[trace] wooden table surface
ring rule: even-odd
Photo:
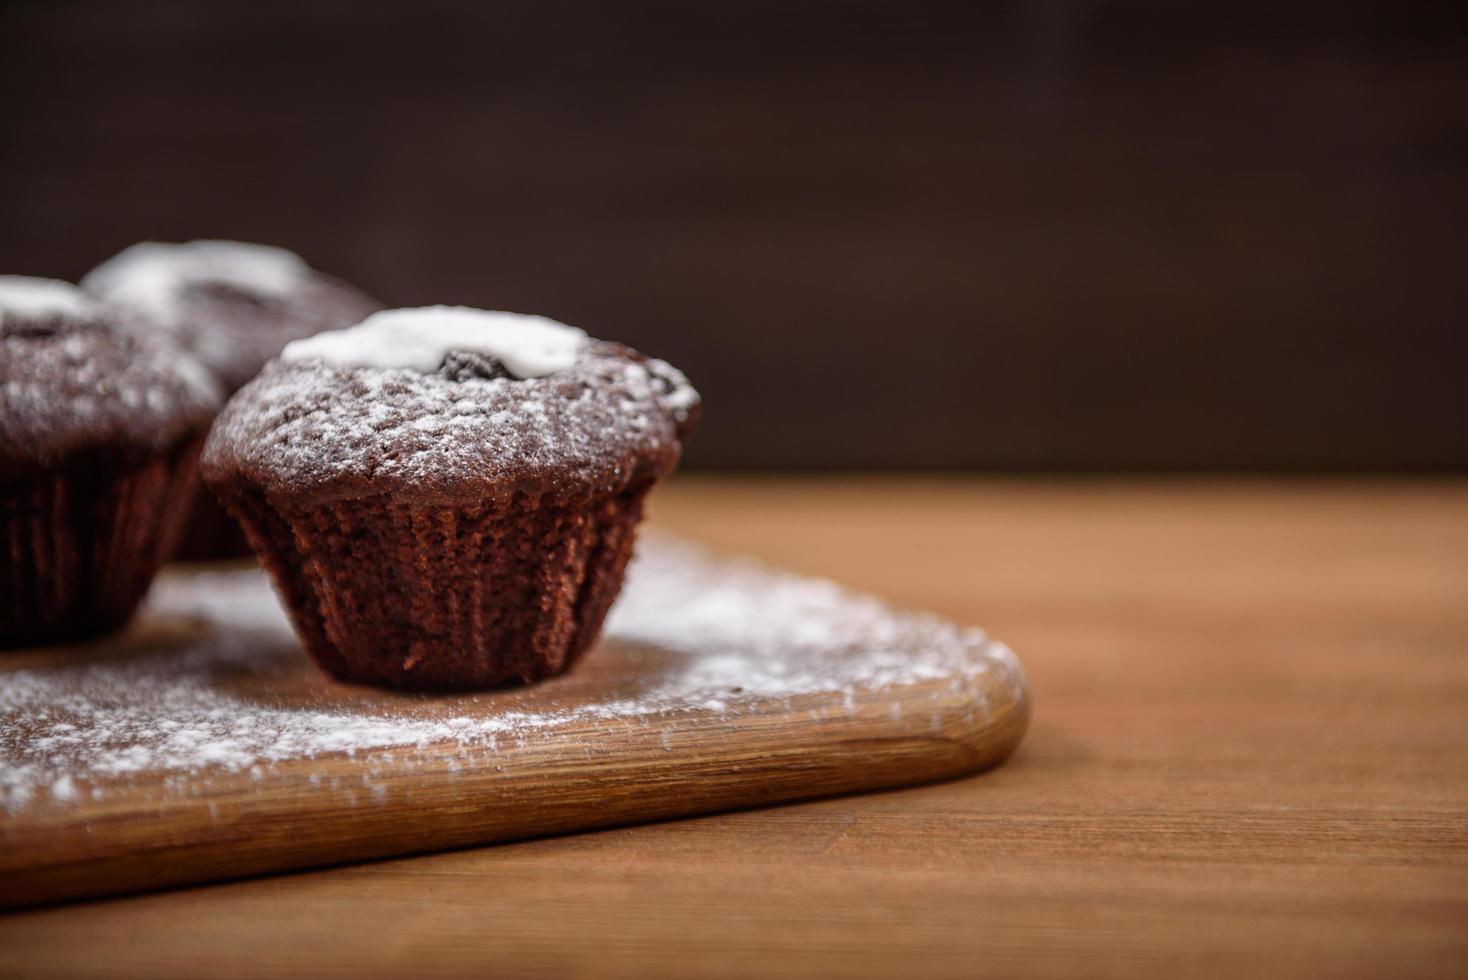
[[[0,919],[0,976],[789,976],[1463,976],[1468,968],[1468,482],[745,479],[680,478],[658,494],[653,515],[662,526],[980,625],[1012,644],[1030,671],[1037,708],[1029,739],[1003,769],[948,784],[19,913]]]

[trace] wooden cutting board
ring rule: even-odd
[[[411,696],[340,684],[321,676],[303,655],[261,572],[253,569],[166,572],[129,632],[91,645],[4,654],[0,662],[0,905],[16,906],[452,847],[935,780],[976,771],[1002,761],[1021,740],[1030,713],[1025,678],[1012,653],[980,633],[747,561],[715,558],[671,538],[645,541],[600,645],[569,675],[539,685],[477,695]]]

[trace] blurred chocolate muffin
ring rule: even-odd
[[[74,286],[53,280],[0,275],[0,646],[11,647],[66,640],[100,633],[126,622],[174,545],[196,485],[196,462],[202,440],[222,402],[216,379],[193,358],[159,339],[139,336],[119,326],[114,316]]]
[[[84,289],[127,314],[130,324],[141,332],[159,331],[210,369],[230,394],[248,381],[291,340],[355,324],[382,305],[349,284],[310,268],[296,254],[276,247],[225,241],[195,241],[181,244],[147,242],[134,245],[98,266],[81,281]],[[207,492],[199,492],[178,557],[197,559],[236,557],[250,553],[242,532]]]
[[[589,339],[582,331],[539,317],[437,307],[379,312],[357,327],[293,343],[230,402],[215,424],[202,461],[203,477],[242,525],[283,595],[306,647],[324,668],[341,679],[408,688],[480,688],[559,674],[593,643],[621,583],[646,494],[657,480],[674,469],[698,418],[699,397],[675,368],[623,346]]]

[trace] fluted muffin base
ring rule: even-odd
[[[197,463],[202,437],[166,453],[131,459],[104,452],[81,455],[53,470],[0,483],[0,647],[16,647],[81,639],[120,627],[132,615],[160,566],[173,553],[197,485]]]
[[[220,487],[223,506],[240,521],[251,544],[274,579],[309,654],[339,680],[421,690],[484,689],[516,681],[531,682],[561,673],[593,644],[623,579],[649,483],[598,500],[566,500],[518,493],[498,505],[411,507],[382,496],[310,506],[273,499],[255,487]]]

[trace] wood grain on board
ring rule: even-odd
[[[911,618],[763,568],[721,561],[669,539],[646,539],[604,640],[571,673],[534,686],[450,697],[403,694],[332,682],[307,661],[259,570],[172,570],[158,583],[140,619],[125,633],[83,646],[9,653],[0,663],[0,790],[0,907],[118,893],[929,781],[974,772],[1007,758],[1026,730],[1028,697],[1022,672],[1007,648],[926,618]]]
[[[831,575],[908,605],[987,627],[1021,653],[1036,696],[1033,727],[1014,757],[985,776],[920,787],[11,914],[0,919],[0,973],[7,976],[660,977],[1087,976],[1462,977],[1468,945],[1468,482],[860,481],[676,480],[653,499],[654,523],[805,572]]]

